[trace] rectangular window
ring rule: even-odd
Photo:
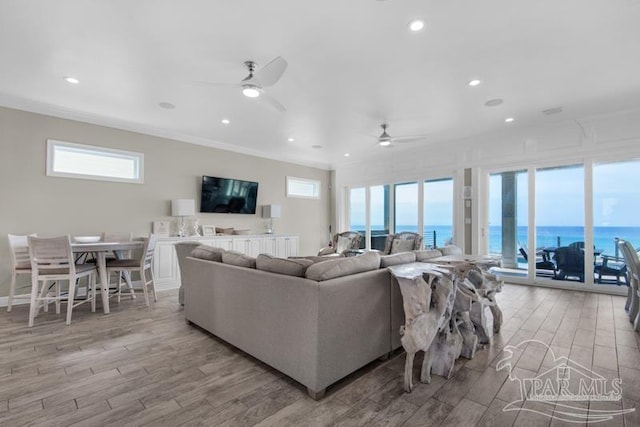
[[[404,232],[402,231],[418,232],[418,182],[412,182],[410,183],[394,184],[395,196],[395,222],[394,233]]]
[[[423,190],[424,198],[423,220],[424,228],[424,248],[434,248],[444,246],[453,242],[453,178],[442,179],[425,181]]]
[[[74,178],[94,180],[122,182],[129,183],[144,183],[144,155],[139,153],[53,140],[47,140],[47,176]]]
[[[286,180],[286,193],[287,197],[293,197],[315,199],[320,199],[320,189],[321,183],[320,181],[301,178],[287,177]]]

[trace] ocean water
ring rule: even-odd
[[[584,226],[542,226],[536,228],[536,247],[549,247],[566,246],[573,242],[584,241]],[[616,255],[615,238],[620,238],[630,241],[634,247],[640,246],[640,227],[594,227],[594,243],[596,248],[603,251],[603,253],[612,256]],[[425,241],[432,241],[430,236],[435,230],[436,234],[436,246],[444,246],[451,237],[453,230],[451,226],[431,225],[425,225]],[[498,254],[502,253],[501,246],[502,230],[501,226],[489,226],[489,252]],[[524,246],[529,247],[527,239],[527,227],[517,227],[517,242]],[[396,231],[417,231],[417,225],[400,225],[396,227]],[[372,225],[372,234],[383,232],[383,225]],[[364,233],[365,226],[353,225],[352,229],[359,230]]]
[[[584,227],[580,226],[541,226],[536,228],[536,248],[566,246],[573,242],[584,241]],[[615,238],[627,240],[635,247],[640,246],[640,227],[594,227],[594,244],[596,249],[601,250],[603,254],[614,256],[616,252]],[[489,226],[489,249],[490,253],[502,253],[501,248],[502,228],[499,226]],[[517,227],[517,242],[524,246],[529,247],[527,240],[527,233],[528,227]]]

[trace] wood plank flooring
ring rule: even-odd
[[[623,398],[622,402],[592,402],[584,408],[599,409],[639,408],[636,412],[597,425],[640,426],[640,335],[634,333],[624,309],[624,298],[553,289],[506,285],[497,298],[504,312],[504,328],[487,347],[478,351],[474,360],[459,359],[452,379],[434,376],[431,384],[418,383],[421,355],[415,360],[414,391],[408,395],[402,392],[403,351],[399,351],[388,361],[376,361],[330,387],[324,400],[314,401],[307,397],[305,388],[266,365],[196,327],[186,326],[175,290],[160,293],[158,302],[148,309],[140,299],[112,304],[112,314],[90,313],[89,307],[80,306],[74,313],[71,326],[65,326],[63,315],[40,313],[33,329],[27,328],[27,306],[16,306],[12,313],[0,312],[0,426],[132,425],[173,426],[328,426],[500,426],[523,425],[556,426],[564,423],[525,410],[502,412],[502,407],[519,398],[518,384],[507,379],[507,371],[495,371],[496,362],[506,355],[501,350],[508,344],[514,345],[531,338],[549,344],[557,356],[564,355],[607,378],[622,378]],[[514,371],[520,378],[533,377],[553,366],[551,354],[542,345],[530,344],[515,351],[512,360]],[[535,407],[535,402],[526,401],[523,408]]]

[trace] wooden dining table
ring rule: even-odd
[[[142,249],[145,243],[142,239],[135,241],[117,242],[73,243],[71,246],[73,253],[77,254],[88,253],[93,253],[96,255],[97,265],[100,281],[100,287],[104,314],[110,313],[109,302],[108,276],[106,266],[106,257],[108,253],[112,253],[121,258],[124,252],[136,249]]]

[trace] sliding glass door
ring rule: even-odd
[[[549,268],[554,268],[550,279],[570,281],[584,282],[585,278],[585,178],[583,165],[571,165],[558,167],[536,169],[535,182],[536,193],[535,198],[536,226],[535,232],[537,249],[543,257]]]
[[[371,249],[383,250],[387,236],[390,232],[390,220],[389,216],[390,208],[390,185],[378,185],[370,187],[370,209]]]
[[[394,200],[395,204],[394,215],[394,234],[405,231],[418,232],[418,182],[411,182],[409,183],[394,184]]]
[[[640,246],[640,188],[635,178],[640,167],[640,161],[634,161],[594,164],[593,169],[593,239],[595,248],[594,283],[599,286],[606,285],[627,286],[627,268],[622,255],[618,250],[617,241],[621,239],[629,241],[634,248]]]
[[[430,180],[424,181],[423,196],[423,224],[424,246],[433,248],[444,246],[453,242],[453,178],[445,178],[447,179]]]

